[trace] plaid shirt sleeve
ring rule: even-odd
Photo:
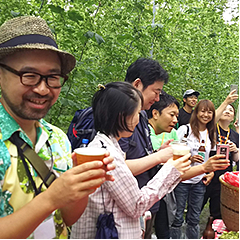
[[[139,189],[137,181],[127,166],[125,162],[115,158],[116,159],[115,163],[117,167],[110,173],[114,176],[115,180],[114,182],[105,182],[104,186],[115,201],[118,206],[121,206],[122,211],[129,216],[136,218],[142,216],[144,212],[148,210],[153,204],[163,197],[166,193],[171,192],[174,188],[180,181],[180,173],[171,165],[167,163],[163,166],[153,179],[149,181],[147,185]]]

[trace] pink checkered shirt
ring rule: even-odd
[[[163,197],[166,193],[171,192],[180,181],[180,174],[175,167],[170,164],[166,163],[156,175],[149,181],[147,185],[139,189],[137,181],[125,163],[125,154],[121,149],[116,139],[112,137],[109,138],[99,132],[89,146],[101,147],[100,139],[107,148],[107,149],[114,158],[114,162],[116,165],[116,169],[110,172],[114,176],[115,180],[114,182],[105,182],[102,186],[104,197],[105,208],[109,212],[113,211],[115,223],[120,239],[128,239],[141,238],[141,231],[139,218],[156,202]],[[91,239],[95,238],[96,230],[96,224],[99,214],[104,212],[101,188],[98,188],[94,193],[89,196],[88,204],[83,214],[77,222],[72,227],[71,238],[86,239]]]

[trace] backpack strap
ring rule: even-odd
[[[72,132],[74,136],[78,139],[79,138],[78,135],[82,135],[91,134],[89,141],[89,142],[92,141],[92,140],[96,134],[96,130],[94,128],[88,129],[76,129],[76,125],[77,123],[81,123],[86,117],[87,116],[93,112],[92,107],[90,107],[85,110],[87,111],[84,111],[82,115],[81,113],[79,118],[75,117],[74,117],[73,121],[73,125]]]
[[[145,142],[141,141],[142,145],[145,150],[146,154],[147,155],[151,154],[153,152],[152,145],[149,146],[149,141],[145,133],[142,132],[143,129],[144,131],[145,127],[142,125],[142,121],[139,121],[139,123],[137,126],[136,127],[138,130],[140,134],[144,140],[144,141]],[[147,115],[145,111],[141,111],[140,113],[141,117],[147,121],[148,121]],[[139,128],[139,124],[141,125],[142,130]],[[140,140],[142,140],[141,138]],[[150,143],[151,145],[151,142]]]
[[[189,133],[189,125],[188,124],[186,125],[187,129],[186,137],[188,137]]]
[[[81,122],[82,122],[82,121],[85,117],[86,116],[90,113],[93,112],[92,107],[90,107],[87,109],[86,110],[80,117],[81,118],[76,119],[74,122],[74,123]]]

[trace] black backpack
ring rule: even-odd
[[[72,120],[68,129],[67,135],[71,143],[72,149],[73,150],[77,148],[81,145],[82,141],[82,139],[87,139],[90,141],[89,142],[95,137],[96,133],[95,129],[94,128],[94,123],[93,112],[92,107],[87,107],[89,108],[77,110]]]

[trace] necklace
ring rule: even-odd
[[[223,143],[220,131],[219,124],[217,123],[218,136],[220,144],[227,144],[227,142],[229,137],[230,131],[229,126],[228,129],[227,136],[225,142]]]

